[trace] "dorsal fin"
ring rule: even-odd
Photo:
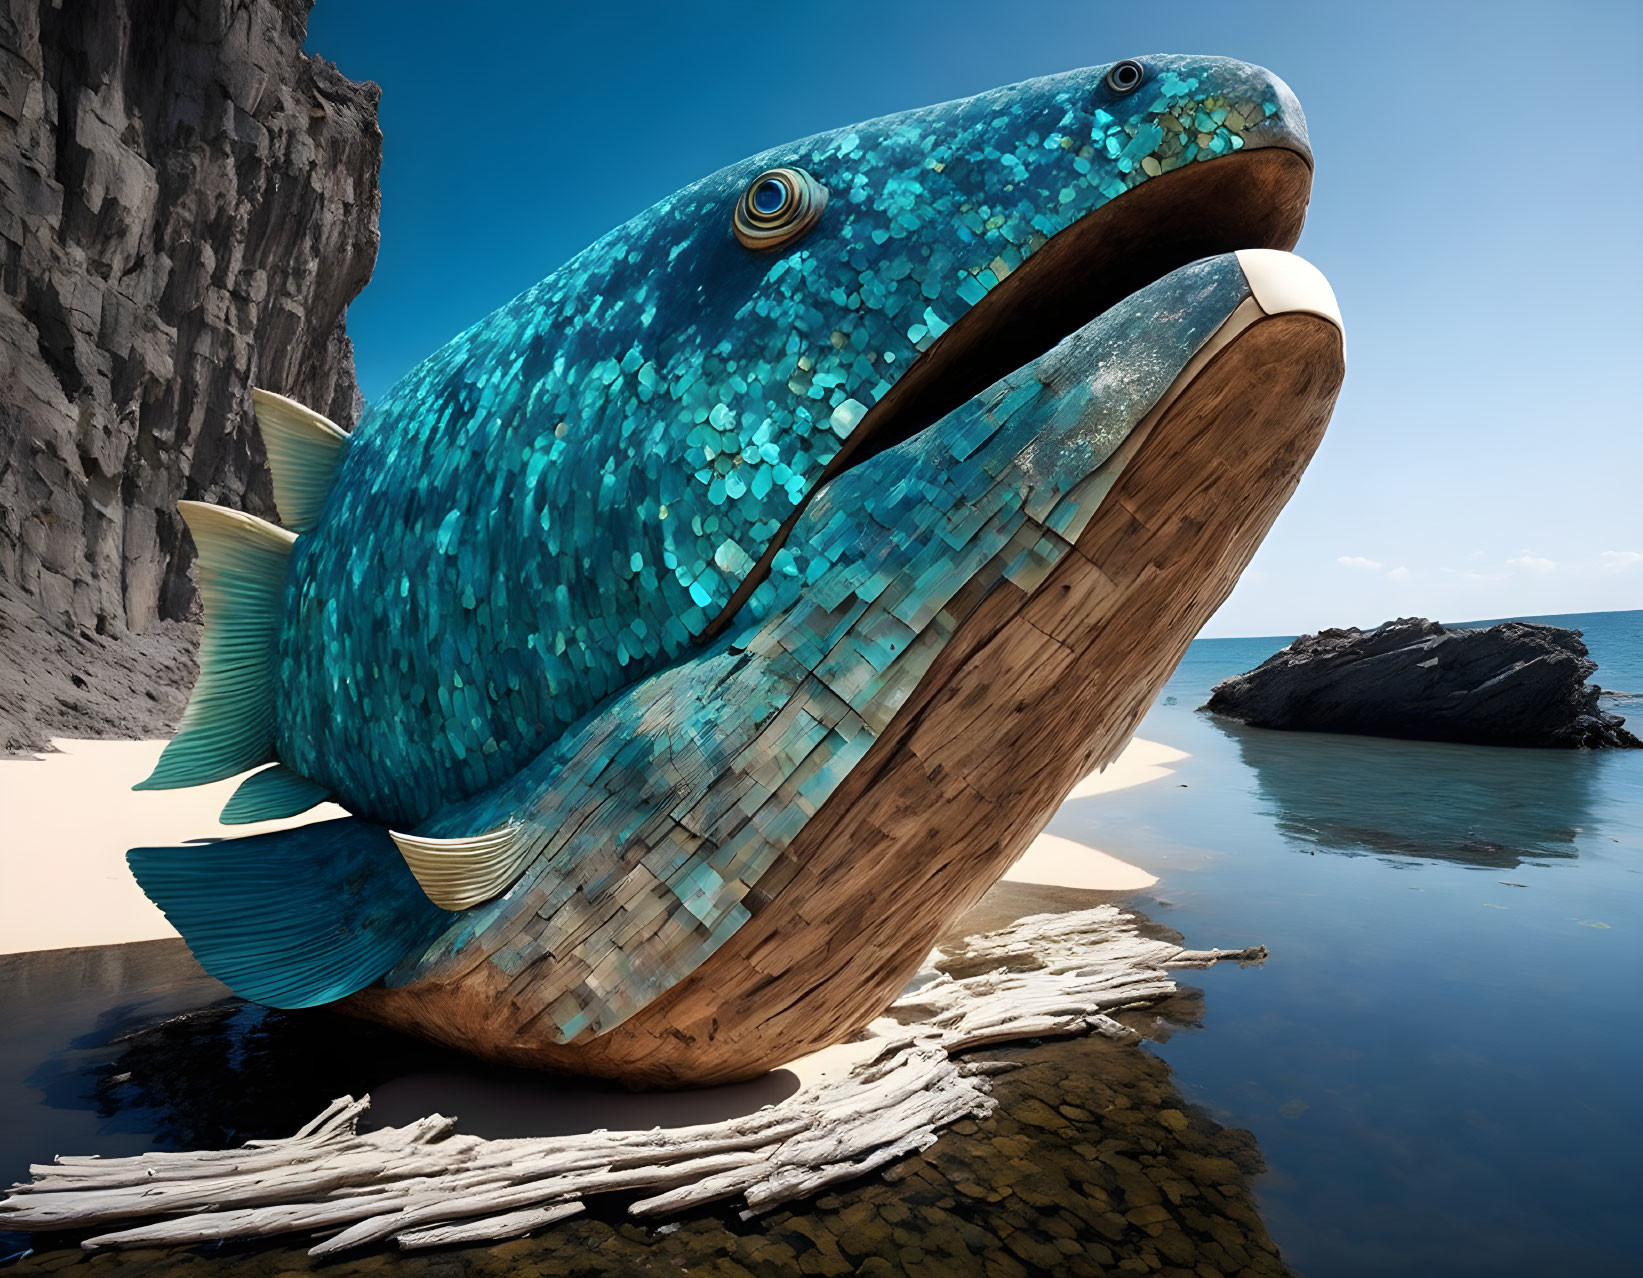
[[[200,672],[177,732],[149,777],[133,789],[170,789],[210,783],[273,760],[274,717],[273,690],[278,620],[289,550],[295,534],[248,514],[200,502],[181,501],[177,507],[193,535],[198,553],[198,573],[205,614],[205,630],[199,653]]]
[[[281,763],[254,773],[242,782],[225,806],[219,818],[223,825],[245,824],[296,816],[331,798],[331,794],[325,787],[304,777]]]
[[[256,418],[269,461],[276,505],[283,523],[300,534],[314,526],[335,481],[349,435],[324,416],[284,396],[253,387],[252,396]]]
[[[436,838],[389,831],[390,835],[427,898],[440,908],[451,911],[466,909],[490,899],[505,890],[536,852],[540,832],[521,824],[511,823],[499,829],[475,836],[460,838]]]

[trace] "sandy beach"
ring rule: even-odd
[[[123,860],[128,848],[233,838],[346,815],[329,803],[291,820],[230,827],[218,823],[218,814],[238,784],[237,778],[193,789],[134,792],[130,787],[149,773],[165,744],[161,741],[53,740],[54,752],[30,758],[0,760],[0,812],[5,813],[0,862],[8,889],[0,897],[0,954],[129,943],[176,936],[174,929],[134,882]],[[1006,877],[1007,881],[1088,890],[1133,890],[1152,885],[1155,877],[1106,853],[1068,839],[1042,834]],[[1069,801],[1163,779],[1185,754],[1156,742],[1136,738],[1110,766],[1078,783]]]
[[[5,812],[0,858],[7,889],[0,901],[0,954],[136,942],[176,936],[176,932],[140,889],[125,865],[125,852],[131,847],[215,841],[346,815],[334,805],[322,805],[298,819],[231,827],[219,824],[218,814],[239,783],[238,778],[192,789],[134,792],[130,787],[150,773],[165,741],[53,740],[54,753],[0,761],[0,812]]]

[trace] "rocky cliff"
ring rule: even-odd
[[[193,546],[174,510],[178,498],[204,499],[271,516],[271,489],[247,394],[254,383],[293,396],[348,426],[360,409],[345,309],[370,277],[377,249],[381,143],[375,85],[354,83],[302,51],[310,0],[0,0],[0,749],[21,749],[55,735],[166,735],[191,685],[197,603],[190,575]]]
[[[1569,747],[1639,747],[1643,742],[1624,728],[1625,719],[1600,709],[1601,689],[1586,682],[1597,670],[1578,631],[1534,623],[1508,622],[1484,629],[1447,628],[1422,618],[1402,618],[1367,632],[1354,628],[1325,630],[1299,639],[1251,671],[1222,680],[1203,709],[1256,726],[1488,744]]]

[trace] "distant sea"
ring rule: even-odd
[[[1253,1129],[1270,1169],[1257,1183],[1266,1223],[1290,1264],[1312,1278],[1410,1273],[1489,1276],[1635,1272],[1643,1243],[1636,1171],[1643,1115],[1643,751],[1570,751],[1453,745],[1252,729],[1198,712],[1217,680],[1251,668],[1290,641],[1289,637],[1197,640],[1145,719],[1139,734],[1190,752],[1167,780],[1067,804],[1049,828],[1149,868],[1161,881],[1133,904],[1199,946],[1269,945],[1272,957],[1258,972],[1212,970],[1192,978],[1208,993],[1204,1026],[1151,1047],[1172,1064],[1182,1093],[1223,1122]],[[1604,703],[1643,734],[1643,610],[1525,618],[1580,629],[1599,669],[1593,682],[1634,695]]]

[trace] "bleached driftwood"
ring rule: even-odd
[[[1238,951],[1187,951],[1165,941],[1145,938],[1129,926],[1114,926],[1118,911],[1103,907],[1073,914],[1032,916],[1000,932],[978,936],[938,952],[931,959],[950,965],[990,965],[984,973],[959,980],[928,963],[890,1010],[892,1014],[916,1015],[949,1053],[1030,1037],[1065,1036],[1093,1032],[1114,1038],[1132,1037],[1131,1032],[1104,1014],[1108,1011],[1158,1001],[1177,988],[1165,972],[1178,968],[1203,968],[1222,960],[1258,961],[1266,957],[1264,946]]]
[[[403,1127],[361,1133],[357,1128],[369,1099],[340,1098],[290,1138],[252,1141],[235,1150],[161,1153],[114,1159],[67,1157],[30,1168],[32,1180],[16,1185],[0,1205],[0,1229],[93,1230],[116,1222],[149,1221],[87,1237],[84,1248],[189,1243],[299,1232],[326,1234],[310,1251],[317,1256],[391,1239],[406,1249],[516,1237],[577,1214],[592,1194],[640,1192],[627,1209],[634,1217],[655,1218],[738,1197],[750,1216],[930,1147],[941,1128],[965,1116],[985,1116],[992,1111],[988,1064],[964,1065],[953,1058],[976,1047],[1051,1035],[1130,1035],[1108,1012],[1158,1001],[1177,989],[1167,970],[1266,957],[1264,950],[1194,952],[1142,936],[1119,910],[1105,906],[1075,913],[1036,916],[934,953],[891,1010],[904,1023],[875,1056],[841,1078],[817,1083],[748,1116],[688,1127],[498,1140],[458,1134],[453,1120],[436,1114]]]

